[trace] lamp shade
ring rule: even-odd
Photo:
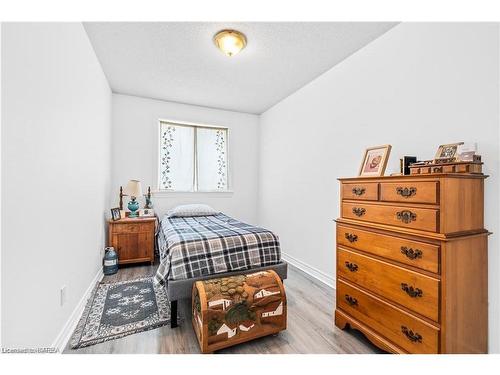
[[[139,180],[130,180],[123,191],[124,194],[133,197],[141,197],[142,195],[142,189],[141,184]]]

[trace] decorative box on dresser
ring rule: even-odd
[[[154,245],[157,217],[145,218],[130,218],[125,218],[114,221],[108,220],[109,238],[109,246],[112,246],[117,251],[119,264],[147,262],[154,263],[154,253],[155,245]]]
[[[484,175],[450,174],[341,178],[341,217],[336,220],[337,264],[337,279],[335,325],[343,329],[348,326],[361,331],[376,345],[389,352],[398,353],[486,353],[488,332],[487,294],[487,244],[488,232],[483,226]]]

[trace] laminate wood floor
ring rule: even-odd
[[[354,330],[341,330],[333,325],[333,312],[335,300],[334,290],[318,282],[303,272],[289,265],[288,276],[284,283],[288,301],[288,317],[287,330],[283,331],[276,335],[261,338],[229,348],[218,351],[217,353],[259,354],[337,354],[354,353],[358,354],[373,353],[382,353],[379,349],[373,345],[360,333]],[[74,354],[110,354],[114,353],[127,354],[170,353],[175,354],[200,353],[198,343],[190,321],[190,300],[181,300],[178,304],[179,314],[182,320],[179,327],[172,329],[168,325],[156,329],[127,336],[122,338],[75,350],[67,347],[63,353]],[[110,276],[105,276],[105,281],[118,281],[130,279],[145,275],[154,275],[157,266],[130,266],[120,269],[117,274]]]

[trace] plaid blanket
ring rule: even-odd
[[[281,261],[281,257],[278,237],[270,231],[241,222],[221,213],[213,216],[183,217],[164,217],[157,238],[158,249],[160,257],[160,265],[155,276],[155,281],[161,283],[167,280],[178,280],[220,273],[266,266],[276,264]]]

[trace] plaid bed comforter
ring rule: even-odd
[[[155,281],[161,283],[167,280],[177,280],[277,264],[281,261],[281,255],[278,237],[270,231],[241,222],[221,213],[213,216],[183,217],[164,217],[161,222],[157,238],[157,242],[160,259],[160,265],[155,276]]]

